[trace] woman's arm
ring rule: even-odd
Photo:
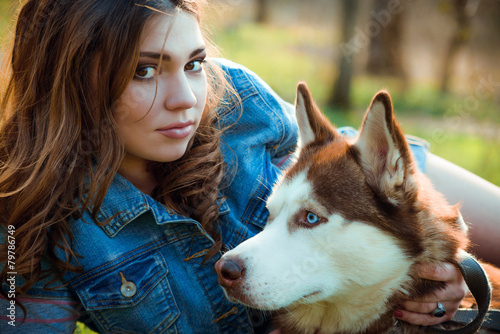
[[[457,203],[461,203],[461,212],[464,219],[469,225],[469,234],[471,241],[471,247],[470,252],[485,262],[490,263],[500,268],[500,188],[470,172],[444,159],[432,154],[427,155],[426,174],[434,184],[436,189],[445,195],[446,199],[452,204]]]
[[[80,317],[81,305],[75,301],[67,299],[20,298],[14,305],[11,301],[0,296],[0,333],[63,333],[74,333],[76,326],[76,322]],[[19,306],[20,301],[27,310],[27,315],[24,320],[24,313]]]

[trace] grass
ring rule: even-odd
[[[77,322],[76,329],[75,328],[74,334],[92,334],[96,333],[87,327],[82,323],[81,322]]]
[[[15,12],[16,7],[15,3],[11,0],[0,0],[0,42],[3,42],[3,38],[10,37],[7,32],[11,26],[12,28],[13,20],[13,15]]]
[[[297,82],[302,80],[307,82],[318,104],[336,126],[350,125],[358,128],[364,112],[369,104],[374,93],[383,88],[388,89],[392,96],[398,120],[403,124],[406,132],[423,138],[430,142],[432,152],[500,186],[500,120],[499,105],[489,98],[475,95],[477,91],[472,84],[470,94],[464,93],[441,94],[434,82],[413,83],[405,89],[401,89],[401,82],[392,78],[369,77],[361,75],[354,75],[351,94],[352,106],[349,110],[341,110],[325,106],[337,71],[334,60],[335,50],[328,49],[325,45],[331,45],[332,33],[327,30],[305,30],[298,27],[290,27],[244,23],[225,29],[216,29],[212,37],[214,41],[220,47],[222,56],[246,66],[263,78],[278,94],[288,101],[293,102],[295,97],[295,89]],[[485,128],[489,129],[489,135],[485,133]]]
[[[307,32],[299,28],[291,28],[283,29],[251,24],[243,24],[237,27],[216,32],[213,37],[216,43],[220,48],[223,56],[244,65],[258,74],[281,96],[288,101],[293,101],[297,82],[302,80],[307,82],[316,95],[322,98],[328,94],[328,85],[323,84],[333,77],[334,71],[331,66],[324,66],[325,61],[311,61],[311,54],[327,43],[328,35],[317,35],[315,39],[308,40]]]

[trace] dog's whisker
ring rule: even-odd
[[[265,182],[260,178],[256,180],[258,181],[256,182],[258,182],[263,186],[264,186],[266,190],[270,191],[272,187],[269,186],[271,185],[267,182]]]

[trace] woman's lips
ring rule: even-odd
[[[163,128],[162,128],[155,130],[157,131],[161,134],[167,137],[176,139],[180,139],[188,137],[194,130],[193,122],[191,121],[187,121],[189,122],[175,123],[174,123]]]

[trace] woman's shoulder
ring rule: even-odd
[[[261,78],[255,72],[244,66],[227,59],[221,58],[214,58],[211,60],[225,72],[227,78],[238,94],[242,102],[251,97],[260,97],[264,107],[267,106],[282,109],[290,115],[293,115],[293,106],[289,103],[285,101]]]
[[[226,132],[224,137],[231,133],[236,134],[240,143],[241,136],[245,134],[252,135],[252,139],[261,140],[264,145],[272,146],[279,145],[294,146],[298,132],[294,114],[294,106],[281,98],[263,79],[246,67],[226,59],[218,58],[212,60],[224,71],[228,80],[238,95],[237,98],[230,98],[223,104],[218,112],[220,117],[219,123],[222,127],[229,126],[232,131]]]

